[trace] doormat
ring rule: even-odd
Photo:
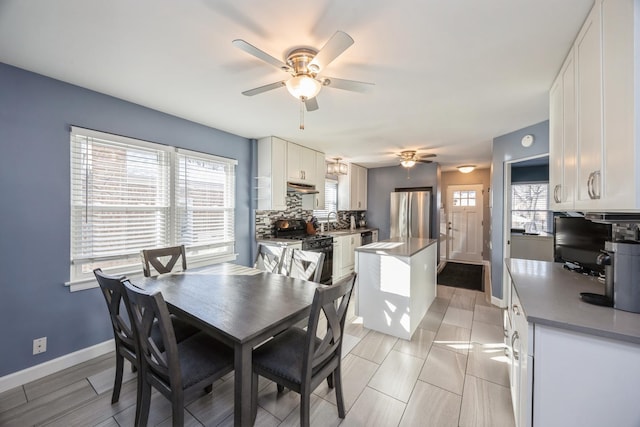
[[[453,262],[447,262],[447,263],[441,272],[437,275],[437,284],[480,291],[483,291],[484,266],[482,265],[457,263]]]

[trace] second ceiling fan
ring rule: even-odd
[[[290,78],[262,86],[242,92],[243,95],[252,96],[271,90],[286,86],[291,95],[303,102],[308,112],[319,109],[316,97],[323,86],[358,92],[365,92],[375,85],[371,83],[348,80],[319,75],[329,64],[355,42],[346,32],[337,31],[320,50],[306,47],[293,49],[287,55],[284,62],[272,56],[241,39],[232,40],[233,45],[265,62],[291,74]]]

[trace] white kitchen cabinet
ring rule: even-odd
[[[325,157],[324,153],[315,152],[315,186],[319,193],[315,195],[315,199],[314,210],[321,210],[325,209],[325,182],[326,166]]]
[[[342,255],[343,241],[338,237],[333,237],[332,272],[332,283],[334,284],[338,282],[342,277]]]
[[[507,309],[509,318],[504,320],[507,326],[508,343],[509,371],[510,387],[516,427],[530,427],[532,423],[532,415],[531,398],[533,391],[532,369],[533,363],[532,343],[533,335],[533,326],[528,323],[525,317],[522,306],[515,290],[511,283],[510,298],[511,302]]]
[[[601,25],[600,2],[596,1],[576,39],[575,46],[576,75],[577,121],[578,154],[576,158],[576,178],[575,209],[582,208],[595,207],[597,198],[601,196],[600,184],[602,181],[603,167],[602,163],[604,151],[602,135],[602,66]]]
[[[277,137],[267,137],[259,140],[257,145],[258,157],[258,164],[256,181],[257,191],[257,210],[286,210],[286,200],[287,188],[285,170],[286,172],[287,152],[287,142]]]
[[[566,59],[557,78],[552,87],[550,93],[550,188],[551,192],[550,203],[550,208],[557,211],[573,209],[575,197],[575,187],[576,171],[575,166],[577,142],[575,91],[575,64],[573,48]]]
[[[296,183],[309,184],[314,185],[316,178],[316,151],[299,145],[294,143],[288,142],[287,147],[287,177],[288,181]]]
[[[354,210],[359,211],[367,209],[367,169],[363,167],[350,163],[348,166],[348,173],[345,175],[340,175],[338,179],[338,210]]]
[[[379,230],[375,229],[377,230],[372,230],[372,243],[374,242],[378,242],[379,240]]]
[[[555,210],[606,211],[640,211],[640,67],[640,43],[636,42],[640,28],[640,3],[636,0],[597,0],[578,35],[574,45],[550,91],[550,170],[551,208]],[[571,62],[575,68],[575,83],[571,85]],[[574,130],[576,138],[575,155],[571,146]],[[575,116],[571,112],[571,99],[575,99]],[[571,123],[575,117],[575,128]]]

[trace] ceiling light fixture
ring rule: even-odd
[[[464,165],[462,166],[458,166],[457,169],[462,173],[468,173],[472,172],[475,168],[477,166],[473,165]]]
[[[319,92],[322,86],[322,84],[317,80],[307,75],[302,74],[291,78],[285,82],[287,88],[290,94],[294,97],[301,100],[313,99]]]
[[[412,159],[406,159],[401,161],[401,165],[406,168],[410,168],[414,166],[416,162]]]
[[[346,175],[348,172],[348,168],[347,164],[339,162],[343,159],[339,157],[335,157],[337,158],[334,158],[335,162],[327,164],[327,174],[334,175]]]

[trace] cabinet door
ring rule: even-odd
[[[600,10],[599,2],[596,2],[577,37],[575,46],[576,64],[577,133],[578,144],[577,163],[577,182],[575,208],[592,208],[597,204],[592,201],[598,199],[602,192],[603,169],[602,165],[603,153],[602,128],[602,82],[601,33]]]
[[[294,182],[303,182],[301,166],[301,162],[302,152],[303,147],[292,143],[287,143],[287,180]]]
[[[602,0],[603,105],[603,118],[605,157],[605,168],[603,184],[602,205],[608,209],[638,209],[640,205],[639,165],[640,161],[640,137],[635,133],[640,129],[640,119],[638,119],[638,107],[640,103],[640,94],[638,90],[640,79],[637,59],[634,65],[634,59],[639,57],[640,48],[636,41],[640,22],[636,24],[634,39],[634,18],[640,10],[640,3],[629,0]]]
[[[339,237],[334,237],[333,240],[334,241],[333,246],[332,271],[332,278],[334,284],[342,277],[342,241]]]
[[[316,190],[320,192],[315,196],[315,205],[314,209],[319,210],[325,209],[325,178],[326,168],[325,157],[324,153],[315,152],[315,184]]]
[[[358,167],[357,172],[357,188],[356,192],[357,196],[357,210],[367,210],[367,178],[368,172],[366,168],[362,167]]]
[[[312,184],[316,183],[316,151],[302,146],[300,160],[300,167],[302,175],[302,180],[307,183]]]
[[[256,176],[258,193],[258,209],[263,210],[286,210],[286,174],[287,142],[281,139],[273,137],[268,137],[258,140],[258,176]]]
[[[563,129],[564,123],[562,110],[563,106],[562,75],[559,74],[549,93],[550,101],[549,109],[550,113],[550,121],[549,125],[550,129],[549,153],[550,157],[549,178],[550,183],[549,188],[551,192],[550,198],[550,209],[557,210],[562,201],[562,193],[564,190],[564,173],[563,134]],[[513,247],[511,251],[513,255]]]

